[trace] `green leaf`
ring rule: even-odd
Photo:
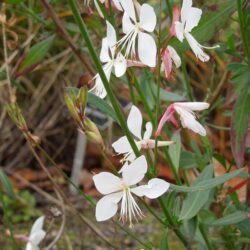
[[[173,164],[177,172],[179,168],[180,157],[181,149],[181,142],[180,133],[179,131],[175,133],[174,134],[170,139],[176,143],[172,145],[169,147],[169,154]]]
[[[52,36],[31,47],[27,54],[25,56],[19,67],[18,72],[22,72],[28,68],[37,64],[43,60],[47,54],[53,43],[55,35]]]
[[[182,209],[180,215],[180,220],[187,220],[193,218],[200,210],[205,204],[207,201],[209,197],[210,190],[203,190],[205,191],[201,191],[190,193],[189,193],[183,203]],[[213,175],[213,166],[209,164],[202,172],[196,180],[194,181],[193,186],[195,186],[199,185],[203,181],[209,179],[211,179]]]
[[[0,181],[2,184],[7,193],[11,198],[15,198],[15,194],[11,183],[10,182],[8,178],[2,170],[0,168]]]
[[[195,217],[190,220],[185,220],[183,221],[183,225],[181,226],[181,230],[182,230],[184,235],[185,235],[189,242],[192,242],[195,236],[197,229],[198,223],[198,219],[199,218]]]
[[[180,186],[172,184],[171,184],[170,188],[175,191],[180,192],[193,192],[206,190],[211,189],[217,186],[222,184],[227,181],[241,174],[243,170],[239,169],[231,173],[228,173],[222,176],[216,177],[209,180],[205,180],[201,181],[198,185],[190,187],[184,186]]]
[[[194,154],[192,152],[188,151],[181,151],[180,160],[180,168],[186,170],[186,169],[195,168],[197,165]]]
[[[109,116],[110,117],[119,124],[118,119],[112,107],[104,100],[91,93],[89,93],[88,96],[88,103],[91,104],[89,105],[98,109]]]
[[[248,217],[246,212],[237,211],[237,212],[227,215],[219,219],[214,221],[211,223],[209,223],[209,226],[223,226],[235,224],[239,223],[247,219]]]

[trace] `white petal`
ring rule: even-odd
[[[122,183],[120,178],[116,176],[111,173],[107,172],[102,172],[93,176],[93,180],[97,190],[103,195],[108,194],[115,192],[116,192],[122,189]]]
[[[147,185],[144,185],[133,188],[131,190],[133,193],[140,197],[145,196],[151,199],[154,199],[160,196],[166,192],[169,189],[170,185],[169,183],[161,179],[155,178],[149,181]]]
[[[114,47],[116,43],[117,42],[115,29],[113,27],[108,21],[106,21],[107,27],[107,36],[108,44],[111,50],[115,50],[115,47]]]
[[[167,48],[169,52],[169,54],[171,58],[175,64],[176,68],[179,68],[181,65],[181,60],[175,49],[171,46],[169,46],[171,45],[167,46]]]
[[[180,42],[183,42],[184,36],[184,24],[180,22],[176,21],[175,24],[175,30],[176,36]]]
[[[137,107],[133,105],[131,109],[127,120],[127,124],[130,131],[133,135],[140,139],[143,137],[141,137],[142,119],[142,115],[140,111]]]
[[[198,25],[200,19],[202,14],[202,10],[197,8],[192,7],[192,0],[184,0],[183,3],[181,11],[181,20],[182,22],[185,26],[185,30],[186,32],[190,32],[192,29]]]
[[[147,122],[146,125],[146,131],[145,131],[143,139],[146,140],[150,139],[151,135],[152,135],[153,127],[152,123],[151,122]]]
[[[206,131],[202,125],[197,121],[196,120],[195,116],[189,111],[184,109],[177,106],[175,106],[175,109],[176,111],[180,116],[181,123],[184,128],[188,128],[195,132],[196,133],[201,134],[199,135],[204,136],[206,135]]]
[[[26,246],[26,250],[36,250],[29,241]]]
[[[139,32],[138,39],[138,53],[140,61],[146,65],[150,67],[155,67],[156,63],[156,58],[157,50],[155,42],[152,36],[148,34],[143,32]]]
[[[103,38],[102,41],[102,46],[100,54],[100,59],[102,63],[106,63],[110,61],[111,59],[109,53],[109,49],[108,40],[107,38]]]
[[[120,138],[112,144],[112,146],[116,153],[120,154],[124,154],[132,151],[132,150],[131,146],[126,136],[124,136]]]
[[[45,238],[46,232],[44,230],[41,230],[37,231],[34,233],[30,235],[29,239],[32,244],[36,246],[40,244],[39,243]]]
[[[156,20],[156,15],[153,8],[149,5],[148,4],[144,4],[141,6],[140,15],[140,27],[149,32],[153,32],[155,28],[157,19]]]
[[[209,103],[203,102],[178,102],[174,103],[174,106],[178,106],[180,107],[190,109],[188,110],[199,111],[204,110],[209,108]]]
[[[31,234],[32,234],[36,232],[37,231],[38,231],[42,230],[44,222],[45,217],[43,216],[42,216],[38,218],[34,223],[31,229],[30,235]]]
[[[118,207],[117,203],[121,200],[123,192],[119,192],[117,193],[115,193],[108,195],[105,196],[97,202],[95,216],[96,214],[96,220],[100,222],[100,221],[104,221],[109,219],[115,215],[118,209]]]
[[[122,173],[123,179],[123,181],[126,185],[131,186],[136,184],[141,181],[144,177],[147,171],[147,162],[145,156],[140,156],[140,157],[136,159],[129,165],[125,168],[124,168]]]
[[[133,30],[134,30],[135,27],[133,23],[131,22],[130,17],[126,12],[124,12],[122,20],[122,23],[123,33],[127,34],[129,33]]]
[[[211,58],[200,48],[202,47],[195,39],[190,33],[186,33],[185,36],[192,50],[196,56],[198,58],[203,62],[205,62],[209,60]]]
[[[103,99],[104,98],[106,97],[107,93],[102,81],[99,75],[99,73],[96,78],[95,85],[93,89],[91,90],[94,94]]]
[[[120,0],[120,3],[122,7],[123,8],[125,13],[123,14],[127,13],[127,15],[131,17],[134,21],[136,20],[135,11],[133,0]]]
[[[114,65],[115,71],[115,75],[118,77],[120,77],[124,75],[126,71],[127,67],[127,62],[124,56],[120,53],[118,53],[116,58],[115,61]]]

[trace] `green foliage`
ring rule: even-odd
[[[30,192],[26,191],[22,191],[17,194],[17,199],[13,199],[6,195],[3,196],[3,200],[6,208],[5,211],[5,217],[9,219],[11,223],[16,224],[22,222],[30,221],[31,219],[36,217],[40,215],[40,213],[35,208],[36,204],[36,200],[35,198]]]
[[[18,70],[17,69],[18,74],[22,74],[24,71],[33,66],[34,66],[42,61],[45,57],[49,51],[52,46],[55,37],[54,35],[36,44],[32,47],[30,49],[24,56],[24,57],[19,65]]]
[[[178,172],[180,159],[181,147],[181,139],[179,131],[178,131],[171,137],[171,141],[173,141],[176,143],[170,146],[169,147],[169,154],[173,164],[177,172]]]
[[[7,195],[13,199],[15,198],[15,193],[13,189],[12,185],[9,180],[8,178],[2,170],[0,168],[0,182],[5,190],[7,194]]]
[[[182,209],[179,218],[181,220],[187,220],[192,218],[197,215],[200,210],[205,204],[208,200],[210,192],[210,188],[208,190],[189,193],[188,193],[186,198],[183,203]],[[213,166],[209,164],[202,172],[198,177],[193,184],[193,186],[199,186],[199,184],[206,180],[208,180],[212,178],[213,174]]]
[[[214,221],[210,223],[209,222],[209,226],[225,226],[239,223],[240,222],[244,221],[248,218],[248,214],[247,216],[246,212],[245,212],[238,211],[231,214],[225,216]]]

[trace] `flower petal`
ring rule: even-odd
[[[120,53],[118,53],[116,58],[115,61],[114,65],[115,71],[115,75],[118,77],[120,77],[124,75],[126,71],[127,67],[127,63],[125,57]]]
[[[126,136],[124,136],[120,138],[112,144],[112,146],[116,153],[121,154],[127,153],[132,151],[131,145],[130,144]]]
[[[38,218],[34,223],[31,229],[30,235],[31,234],[32,234],[36,232],[37,231],[38,231],[42,230],[44,222],[45,217],[43,216],[42,216]]]
[[[157,19],[156,20],[156,15],[153,8],[149,5],[148,4],[144,4],[141,6],[140,15],[140,27],[149,32],[153,32],[155,28]]]
[[[134,5],[133,0],[120,0],[120,3],[125,13],[135,21],[136,21],[136,18]]]
[[[109,53],[109,49],[108,40],[106,37],[102,39],[102,46],[100,54],[100,59],[102,63],[106,63],[110,61],[111,59]]]
[[[186,32],[190,32],[193,28],[197,26],[200,20],[202,14],[202,10],[197,8],[192,7],[192,0],[184,0],[183,3],[181,11],[181,20],[182,22],[185,26],[185,30]]]
[[[32,244],[36,246],[38,246],[43,239],[45,238],[46,232],[43,230],[39,230],[34,233],[30,235],[29,239]]]
[[[104,195],[119,191],[120,190],[122,189],[122,182],[120,178],[111,173],[107,172],[102,172],[93,176],[93,180],[97,190],[102,194]]]
[[[149,181],[147,185],[144,185],[136,187],[131,189],[131,193],[132,192],[138,196],[141,197],[141,196],[145,196],[151,199],[154,199],[160,196],[166,192],[169,189],[170,185],[169,183],[163,180],[158,178],[154,178]]]
[[[119,192],[117,193],[115,193],[107,195],[102,198],[97,202],[95,216],[96,214],[96,220],[100,222],[100,221],[104,221],[109,219],[115,215],[118,209],[118,207],[117,203],[121,200],[123,192]]]
[[[177,69],[178,68],[181,66],[181,60],[175,49],[171,46],[169,46],[171,45],[167,46],[167,48],[169,52],[169,54],[174,63]]]
[[[109,47],[112,52],[115,50],[115,45],[117,41],[115,29],[113,27],[108,21],[106,21],[107,27],[107,38]]]
[[[190,33],[186,33],[185,36],[192,50],[196,56],[198,58],[203,62],[205,62],[209,60],[211,58],[201,49],[202,45],[200,45]]]
[[[26,246],[26,250],[34,250],[34,248],[31,243],[32,242],[28,242]]]
[[[130,131],[133,135],[140,139],[142,138],[141,134],[142,122],[142,115],[140,111],[137,107],[133,105],[131,108],[129,115],[128,114],[127,124]]]
[[[184,36],[184,24],[180,22],[176,21],[175,24],[175,32],[177,39],[181,42],[183,42]]]
[[[134,25],[131,21],[130,16],[125,12],[124,12],[122,20],[122,23],[123,33],[127,34],[131,32],[133,29],[134,31],[135,26]]]
[[[150,139],[151,135],[152,135],[153,127],[152,123],[151,122],[147,122],[146,125],[146,130],[144,134],[143,139],[146,140]]]
[[[156,63],[156,58],[157,50],[155,42],[152,36],[148,34],[143,32],[139,32],[138,37],[138,55],[141,62],[150,67],[155,67]]]
[[[203,110],[208,109],[210,105],[208,104],[210,103],[202,102],[177,102],[172,105],[177,106],[184,108],[194,111],[199,111]]]
[[[122,173],[123,179],[123,181],[126,185],[131,186],[136,184],[141,181],[144,177],[147,171],[147,162],[145,156],[140,156],[140,157],[136,159],[129,165],[124,168]]]
[[[206,131],[204,127],[197,121],[193,113],[189,110],[187,110],[178,106],[175,106],[175,109],[176,111],[180,116],[181,123],[184,128],[188,128],[195,132],[196,133],[201,134],[199,135],[204,136],[206,135]]]

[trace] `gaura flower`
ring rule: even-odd
[[[157,51],[155,42],[153,38],[149,33],[153,32],[155,28],[156,24],[156,16],[154,10],[151,6],[147,4],[143,4],[143,5],[139,7],[140,13],[138,13],[139,21],[137,20],[136,15],[135,8],[132,0],[121,0],[121,5],[124,10],[123,21],[122,19],[123,27],[123,32],[125,35],[122,39],[118,41],[117,45],[121,47],[121,49],[125,48],[125,58],[131,57],[132,59],[136,54],[136,50],[137,48],[139,58],[141,62],[150,67],[155,67],[156,63],[156,55]]]
[[[34,223],[31,229],[30,235],[29,236],[27,240],[28,242],[26,246],[26,250],[39,250],[39,248],[38,246],[40,243],[44,238],[46,234],[46,232],[41,228],[43,228],[44,220],[44,216],[40,217],[39,217]]]
[[[160,135],[163,125],[168,121],[170,121],[176,125],[177,125],[177,123],[173,115],[175,111],[179,114],[182,126],[185,128],[188,128],[196,133],[201,134],[199,135],[204,136],[206,135],[206,131],[204,127],[196,120],[196,117],[194,111],[199,111],[204,110],[209,108],[209,104],[204,102],[178,102],[171,104],[167,109],[160,121],[155,135],[158,136]]]
[[[198,43],[195,39],[190,33],[191,32],[193,28],[197,26],[200,20],[202,14],[202,10],[197,8],[192,7],[192,0],[183,0],[183,4],[181,10],[181,22],[177,21],[175,23],[175,29],[176,37],[177,37],[179,41],[183,42],[184,38],[186,38],[192,50],[198,59],[199,59],[204,62],[209,60],[209,56],[202,50],[202,48],[209,49],[213,49],[219,47],[219,46],[210,47],[206,47]]]
[[[111,173],[107,172],[103,172],[95,175],[93,178],[96,187],[99,192],[105,196],[99,200],[96,206],[96,217],[97,221],[104,221],[109,219],[117,213],[118,209],[118,204],[121,200],[120,219],[124,222],[130,221],[129,222],[132,226],[132,221],[140,219],[143,215],[141,210],[137,204],[133,196],[134,195],[141,197],[145,196],[151,199],[157,198],[163,194],[167,191],[170,185],[169,183],[163,180],[156,178],[150,180],[147,185],[136,186],[144,177],[147,171],[147,164],[145,156],[141,156],[132,163],[123,168],[122,174],[121,178],[116,176]]]
[[[127,64],[125,59],[124,57],[120,52],[116,53],[116,34],[114,29],[112,25],[107,21],[106,20],[107,28],[107,35],[102,41],[102,47],[100,55],[100,59],[103,64],[104,62],[103,69],[108,81],[110,80],[111,73],[114,67],[115,76],[120,77],[125,73],[127,68]],[[95,84],[93,88],[89,91],[93,91],[95,95],[99,96],[101,98],[105,98],[106,94],[107,94],[102,81],[99,74],[98,73],[95,77]]]
[[[147,122],[146,125],[146,130],[143,136],[143,138],[141,132],[143,119],[140,111],[137,107],[133,105],[128,116],[127,123],[128,127],[130,131],[134,136],[135,138],[135,142],[138,149],[137,150],[154,148],[155,146],[155,140],[151,139],[150,138],[152,134],[153,127],[151,122]],[[123,136],[112,144],[112,146],[117,154],[125,154],[124,160],[127,161],[133,161],[136,157],[130,144],[126,136]],[[160,147],[166,146],[170,145],[174,143],[173,141],[158,141],[157,146]]]
[[[162,60],[165,73],[166,76],[168,80],[170,80],[172,79],[173,67],[173,61],[177,69],[178,68],[181,66],[181,60],[175,49],[172,46],[168,45],[166,49],[163,50],[162,56]]]
[[[94,0],[94,3],[99,15],[100,15],[100,17],[104,18],[103,14],[99,6],[98,1],[102,4],[104,4],[106,9],[110,8],[109,7],[109,0]],[[122,9],[120,4],[120,0],[112,0],[112,4],[115,8],[116,9],[120,11],[122,11]],[[89,4],[90,0],[85,0],[87,6],[89,6]]]

